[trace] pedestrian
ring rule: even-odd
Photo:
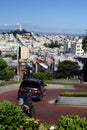
[[[28,90],[27,88],[23,95],[19,98],[19,106],[21,106],[21,107],[25,105],[27,106],[31,106],[32,104],[32,93],[30,89]]]
[[[27,79],[27,73],[25,71],[23,74],[23,80],[26,79]]]
[[[31,92],[32,91],[27,89],[22,97],[21,97],[21,102],[22,102],[22,104],[21,107],[23,111],[26,115],[30,117],[34,117],[35,118],[37,116],[35,115],[35,110],[34,110],[34,107],[32,102],[32,92]],[[23,99],[23,100],[22,100]],[[23,101],[23,102],[22,102]]]
[[[23,105],[32,106],[32,93],[30,89],[28,90],[27,88],[23,96]]]

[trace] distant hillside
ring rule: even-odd
[[[31,31],[27,30],[27,31],[32,32],[35,34],[41,34],[54,35],[67,35],[78,36],[82,36],[84,34],[74,34],[62,33],[54,33],[48,32],[50,33],[46,32],[42,32],[36,31]],[[4,33],[9,32],[16,30],[17,29],[0,29],[0,33]]]
[[[14,30],[8,29],[0,29],[0,33],[4,33],[13,31]]]

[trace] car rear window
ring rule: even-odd
[[[34,88],[39,88],[39,83],[38,82],[30,81],[23,81],[20,86],[20,87],[24,87],[23,88],[25,87]]]

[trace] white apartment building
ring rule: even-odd
[[[72,40],[65,42],[64,43],[64,52],[66,53],[67,52],[77,56],[82,56],[84,54],[84,50],[82,48],[82,39],[79,39],[75,41],[74,39],[72,42]]]
[[[84,50],[82,48],[82,43],[78,42],[79,43],[73,43],[71,46],[71,53],[78,56],[82,56],[84,54]]]

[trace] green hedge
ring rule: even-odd
[[[61,92],[60,96],[64,96],[73,97],[87,97],[87,92],[72,92],[66,91],[62,93]]]
[[[43,80],[50,80],[54,77],[53,76],[51,71],[48,71],[44,72],[38,72],[33,74],[33,77],[36,78]]]
[[[21,83],[21,81],[0,81],[0,86],[5,86],[13,84]]]

